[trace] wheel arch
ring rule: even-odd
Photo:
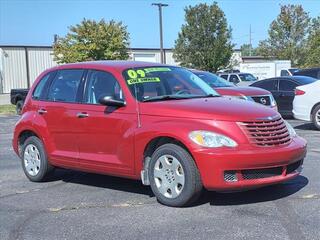
[[[319,102],[315,104],[314,105],[311,110],[310,115],[311,117],[316,107],[320,105],[320,102]]]
[[[21,132],[19,134],[17,139],[18,149],[19,156],[21,156],[22,151],[22,147],[24,143],[29,137],[34,136],[40,139],[41,139],[35,131],[31,130],[27,129],[29,130],[24,130]]]
[[[171,136],[167,136],[163,135],[164,136],[158,136],[151,139],[146,145],[143,152],[141,178],[144,185],[148,185],[150,184],[148,174],[148,169],[151,158],[152,155],[157,148],[165,144],[172,143],[170,144],[175,144],[181,147],[187,151],[190,155],[193,158],[192,154],[185,144],[180,140],[176,138]]]

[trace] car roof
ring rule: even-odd
[[[300,70],[296,72],[299,72],[313,71],[315,71],[313,70],[320,71],[320,67],[315,67],[313,68],[312,68],[298,69]]]
[[[258,82],[266,81],[271,80],[278,80],[278,78],[281,82],[281,79],[286,80],[292,80],[302,85],[311,83],[317,81],[317,79],[307,76],[282,76],[282,77],[266,78],[268,79],[259,80]]]
[[[221,75],[228,75],[235,74],[233,75],[245,74],[249,74],[253,75],[251,73],[241,72],[236,72],[234,73],[218,73]]]
[[[168,65],[159,63],[149,62],[138,61],[112,60],[104,60],[100,61],[92,61],[84,62],[70,63],[57,66],[55,69],[59,69],[74,68],[79,68],[83,67],[84,68],[97,67],[102,68],[100,67],[115,68],[121,71],[130,68],[146,67],[165,66],[167,67],[171,65]]]

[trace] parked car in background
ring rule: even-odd
[[[316,79],[310,77],[304,76],[293,76],[289,77],[279,77],[266,79],[258,81],[250,85],[250,86],[262,88],[267,90],[271,92],[277,103],[278,110],[282,116],[287,117],[292,117],[293,115],[292,111],[293,107],[293,100],[295,96],[295,89],[296,87],[312,83],[316,81]]]
[[[293,75],[298,76],[307,76],[312,77],[318,79],[320,79],[320,69],[319,67],[317,68],[312,68],[304,69],[300,69],[300,70],[293,73]]]
[[[313,122],[314,126],[319,130],[320,130],[320,80],[314,82],[309,84],[296,87],[295,92],[295,97],[293,103],[293,114],[296,119],[304,120]]]
[[[290,69],[284,69],[280,71],[280,76],[293,76],[293,72],[294,73],[298,71],[300,70],[297,68],[292,68]]]
[[[22,161],[22,167],[26,176],[33,182],[43,181],[55,167],[59,167],[143,180],[143,184],[150,185],[159,202],[171,206],[181,206],[190,204],[195,201],[202,191],[203,185],[207,190],[228,191],[255,188],[287,181],[298,176],[306,153],[306,141],[298,136],[292,126],[281,118],[277,111],[252,102],[223,98],[202,80],[187,69],[154,63],[119,61],[100,61],[62,65],[47,70],[38,77],[28,94],[22,114],[15,127],[13,141],[13,148]]]
[[[10,96],[10,98],[11,104],[16,105],[16,113],[20,115],[22,110],[22,108],[24,104],[25,99],[28,93],[29,89],[11,89]]]
[[[219,76],[230,82],[231,82],[239,86],[248,86],[254,82],[257,81],[257,78],[252,75],[253,74],[247,73],[231,73],[225,74],[227,73],[220,73]]]
[[[190,70],[199,77],[209,85],[217,92],[221,95],[225,97],[241,99],[256,102],[272,108],[277,110],[277,105],[275,100],[270,92],[264,89],[253,87],[240,87],[222,78],[215,74],[209,72],[197,70]]]

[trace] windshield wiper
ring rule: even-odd
[[[165,95],[152,97],[145,99],[141,100],[143,101],[141,102],[163,101],[161,100],[173,100],[186,99],[199,98],[216,97],[220,97],[220,95],[212,94],[209,94],[205,95],[201,95],[191,96],[173,95]]]
[[[215,97],[219,97],[222,95],[216,94],[208,94],[206,95],[199,95],[191,97],[192,98],[202,98]]]
[[[152,97],[145,99],[142,100],[142,102],[150,102],[155,101],[170,100],[185,99],[189,99],[190,97],[175,95],[161,95],[163,96],[158,96]]]

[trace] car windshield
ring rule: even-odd
[[[130,90],[133,96],[139,101],[145,102],[150,101],[159,101],[181,99],[191,98],[210,97],[221,96],[197,76],[191,72],[183,68],[177,67],[166,67],[162,66],[160,67],[146,67],[126,69],[123,73],[123,75]]]
[[[257,79],[251,74],[239,74],[240,79],[243,81],[256,81]]]
[[[214,88],[225,87],[234,87],[236,86],[232,83],[227,81],[221,77],[220,77],[215,74],[208,72],[192,72],[196,75],[212,87]]]

